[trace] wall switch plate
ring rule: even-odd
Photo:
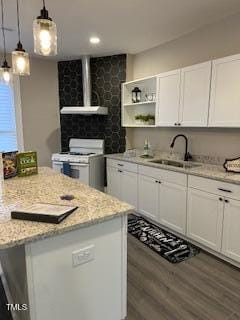
[[[95,246],[93,245],[89,245],[91,246],[88,246],[79,250],[73,252],[72,255],[72,259],[73,267],[87,263],[93,260],[94,260],[95,256]]]

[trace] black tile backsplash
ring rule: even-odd
[[[108,108],[108,116],[94,115],[90,116],[76,115],[60,115],[61,127],[61,135],[62,151],[68,151],[69,138],[93,138],[105,140],[105,153],[116,153],[125,151],[125,128],[121,128],[121,83],[126,81],[126,54],[103,57],[91,58],[90,61],[92,88],[92,105],[98,105],[98,98],[100,101],[100,105]],[[74,60],[72,61],[62,61],[58,63],[59,86],[60,106],[83,106],[82,71],[81,60]]]

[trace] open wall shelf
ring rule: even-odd
[[[151,124],[140,124],[134,119],[138,115],[150,115],[154,116],[156,122],[156,101],[150,101],[146,100],[146,95],[156,95],[157,83],[157,77],[153,76],[124,83],[122,86],[122,126],[127,127],[155,127],[155,124],[149,123]],[[141,96],[141,101],[137,103],[132,103],[132,91],[136,86],[142,91]]]
[[[125,106],[129,106],[129,107],[133,106],[146,105],[150,104],[154,104],[157,102],[155,101],[140,101],[142,102],[134,103],[127,103],[122,105]]]

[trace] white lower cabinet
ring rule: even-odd
[[[158,203],[159,185],[158,180],[152,177],[145,176],[140,174],[138,178],[138,212],[144,214],[144,215],[149,217],[154,220],[158,221]]]
[[[169,183],[163,180],[160,185],[159,192],[159,222],[164,225],[178,232],[178,233],[185,234],[186,228],[186,215],[187,193],[186,186],[176,185],[178,184]]]
[[[197,177],[189,175],[188,180],[188,196],[187,219],[187,236],[192,239],[206,246],[239,263],[240,263],[240,190],[240,186],[233,184],[205,178]]]
[[[151,168],[149,171],[144,168],[140,168],[140,172],[144,172],[146,174],[139,174],[138,181],[138,212],[147,216],[165,226],[184,235],[186,231],[186,210],[187,192],[186,179],[186,175],[178,173],[170,172]],[[182,185],[172,182],[173,181],[184,184]]]
[[[107,171],[108,193],[109,194],[114,197],[120,198],[121,189],[120,178],[120,170],[116,168],[109,166],[107,167]]]
[[[223,215],[223,209],[224,205],[223,198],[221,198],[217,195],[202,191],[190,188],[188,190],[188,197],[187,220],[187,236],[200,243],[216,251],[220,252],[221,248],[222,231]]]
[[[135,165],[131,163],[118,162],[110,161],[107,167],[108,193],[113,196],[134,206],[138,212],[172,230],[184,235],[208,248],[213,250],[234,261],[240,263],[240,186],[205,178],[188,175],[171,171],[153,168],[148,166]]]
[[[121,173],[120,171],[121,180],[120,178],[121,184],[121,200],[128,203],[136,208],[137,208],[137,202],[138,196],[137,192],[138,180],[138,175],[135,173],[134,172],[122,171]]]
[[[108,166],[107,169],[108,190],[108,194],[109,194],[117,198],[134,206],[135,207],[137,207],[137,201],[138,177],[137,173],[118,169],[114,167]]]
[[[222,253],[228,257],[238,262],[240,262],[240,201],[229,199],[225,199],[224,210],[223,236],[222,245]]]

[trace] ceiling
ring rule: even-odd
[[[77,58],[84,54],[90,54],[95,56],[102,55],[122,53],[130,53],[134,54],[156,46],[165,42],[170,41],[199,28],[207,24],[213,23],[228,16],[240,12],[240,0],[67,0],[46,0],[46,6],[49,11],[49,14],[57,24],[58,30],[58,60],[62,59]],[[25,48],[31,53],[33,52],[32,25],[33,19],[39,14],[42,4],[42,0],[19,0],[21,13],[22,35],[22,41]],[[11,32],[7,32],[7,48],[9,52],[16,46],[17,39],[16,30],[16,0],[5,0],[5,17],[6,27],[15,30]],[[98,35],[101,39],[101,43],[95,47],[89,43],[89,36]],[[2,47],[2,39],[0,36],[0,50]]]

